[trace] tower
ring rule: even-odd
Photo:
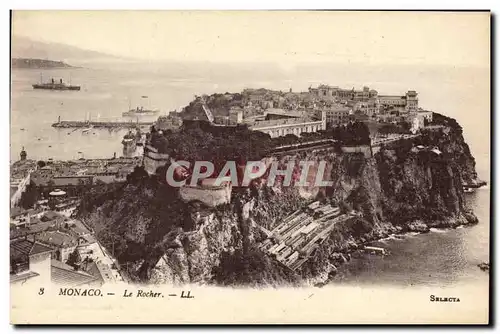
[[[408,91],[406,94],[406,102],[405,109],[407,112],[416,111],[418,108],[418,95],[416,91]]]
[[[22,161],[26,160],[27,156],[27,152],[25,150],[24,145],[20,153],[21,162]]]
[[[327,110],[323,109],[321,111],[321,119],[322,125],[320,126],[322,126],[321,130],[326,130],[326,124],[327,126],[326,122],[327,118],[326,111]]]

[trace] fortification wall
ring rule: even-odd
[[[372,157],[372,150],[370,145],[357,145],[355,146],[341,146],[341,149],[343,153],[363,153],[366,159]]]
[[[229,203],[231,199],[231,194],[232,190],[231,185],[227,184],[228,185],[217,187],[206,187],[194,186],[196,187],[188,186],[184,186],[179,189],[179,194],[182,200],[186,202],[195,201],[199,201],[210,207],[214,207],[221,204]]]
[[[151,175],[155,174],[157,169],[158,168],[165,165],[166,164],[171,161],[171,159],[169,155],[155,152],[149,150],[145,150],[144,157],[143,162],[144,160],[144,167],[147,173]]]

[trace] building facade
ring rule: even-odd
[[[229,120],[230,124],[238,124],[242,123],[243,119],[243,111],[241,108],[237,107],[232,107],[229,111]]]
[[[418,94],[414,91],[408,91],[404,96],[394,95],[380,95],[378,98],[380,107],[391,108],[396,108],[403,109],[407,112],[418,111]]]
[[[347,107],[337,106],[338,107],[334,107],[325,109],[326,125],[327,129],[328,128],[340,125],[348,122],[349,120],[349,116],[351,112],[351,109]]]
[[[319,119],[304,117],[306,118],[295,118],[261,121],[255,123],[249,126],[249,129],[256,131],[260,131],[269,134],[272,138],[284,136],[291,134],[299,136],[303,133],[317,132],[326,129],[327,119],[324,109],[321,113],[321,118]]]
[[[343,89],[336,86],[320,85],[316,88],[310,88],[309,92],[319,100],[322,101],[347,101],[351,100],[356,101],[367,101],[378,96],[378,92],[365,86],[362,90],[348,89]]]
[[[361,113],[371,118],[379,113],[379,104],[378,99],[370,99],[367,101],[360,101],[355,103],[353,107],[353,111]]]

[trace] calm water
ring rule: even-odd
[[[391,239],[381,241],[373,244],[390,250],[391,254],[386,257],[367,255],[352,260],[341,268],[339,277],[335,279],[336,284],[372,284],[405,285],[444,286],[467,282],[473,282],[477,284],[488,284],[488,274],[480,270],[476,265],[484,261],[489,261],[489,189],[479,189],[475,194],[466,195],[475,212],[479,219],[479,224],[475,226],[448,230],[441,230],[433,229],[429,234],[408,235],[403,240]]]
[[[490,93],[489,69],[429,68],[413,67],[384,68],[364,67],[351,65],[305,66],[294,69],[269,66],[225,66],[205,64],[194,68],[169,66],[151,63],[109,67],[53,70],[44,71],[44,80],[61,77],[83,88],[78,92],[60,92],[33,90],[31,84],[40,81],[40,72],[35,70],[12,70],[11,128],[11,161],[17,160],[22,146],[26,148],[29,157],[36,159],[69,159],[81,157],[111,157],[115,151],[119,157],[122,151],[121,140],[126,131],[94,130],[87,134],[69,129],[55,129],[50,126],[60,116],[62,120],[107,119],[120,119],[123,111],[138,105],[159,109],[164,113],[185,106],[196,94],[240,91],[245,87],[264,87],[282,90],[305,90],[311,85],[327,83],[348,88],[368,85],[384,94],[401,94],[410,89],[418,91],[421,106],[456,118],[464,129],[464,135],[476,160],[479,177],[489,182]],[[489,238],[489,189],[484,188],[467,197],[480,221],[477,226],[455,230],[434,232],[424,235],[409,236],[404,240],[386,240],[383,245],[392,251],[392,255],[385,258],[370,256],[354,260],[345,266],[343,284],[365,283],[414,285],[423,284],[447,285],[467,280],[486,282],[489,276],[476,267],[477,263],[489,260],[488,246]],[[145,94],[149,99],[140,99]]]

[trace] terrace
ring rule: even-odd
[[[322,204],[318,201],[310,204],[307,208],[296,211],[286,218],[274,229],[270,232],[269,237],[260,244],[259,248],[267,254],[274,257],[281,263],[290,269],[295,271],[302,266],[319,246],[323,242],[327,239],[330,233],[337,224],[359,215],[355,211],[347,214],[341,212],[340,208],[331,206],[330,204]]]

